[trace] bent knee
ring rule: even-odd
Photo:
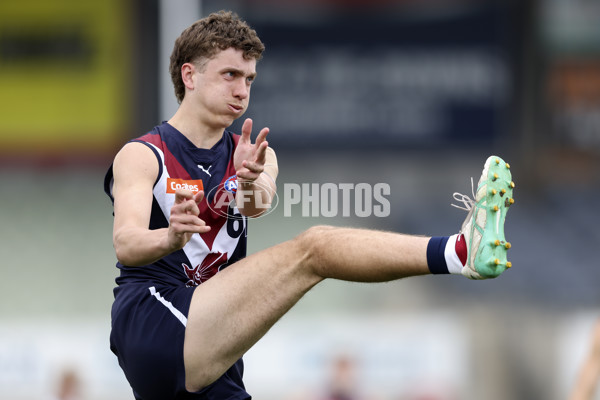
[[[319,225],[308,228],[294,239],[298,250],[301,254],[302,264],[310,270],[317,274],[318,276],[323,277],[321,273],[319,273],[320,268],[319,267],[323,262],[323,258],[324,254],[327,250],[327,244],[329,241],[329,237],[336,228],[331,226]]]
[[[309,228],[296,237],[296,239],[301,241],[304,245],[311,245],[318,242],[323,239],[324,235],[325,235],[336,229],[336,228],[332,226],[322,225],[316,225]]]
[[[307,252],[311,254],[318,250],[320,246],[326,238],[327,235],[336,228],[331,226],[321,225],[317,225],[309,228],[297,236],[294,240],[299,248],[303,251]]]

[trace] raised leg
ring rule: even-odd
[[[379,231],[318,226],[311,228],[294,239],[252,255],[230,266],[196,288],[189,311],[184,348],[187,390],[198,391],[218,378],[265,334],[302,296],[323,279],[329,278],[361,282],[384,282],[411,276],[428,274],[426,251],[429,238]]]

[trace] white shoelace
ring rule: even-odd
[[[471,176],[472,197],[456,192],[453,195],[454,200],[458,202],[463,204],[464,206],[453,204],[450,205],[454,207],[463,210],[470,212],[473,207],[475,203],[475,199],[474,184],[473,179]]]

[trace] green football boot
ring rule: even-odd
[[[513,192],[515,185],[513,181],[509,164],[497,156],[491,156],[486,161],[476,191],[472,188],[473,198],[459,193],[454,193],[455,200],[462,202],[465,207],[453,205],[469,212],[462,226],[458,240],[464,240],[467,250],[467,258],[462,260],[463,264],[462,274],[471,279],[484,279],[495,278],[512,265],[507,260],[507,250],[511,248],[510,242],[506,241],[504,233],[504,225],[507,212],[510,206],[514,203]]]

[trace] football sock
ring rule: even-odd
[[[456,234],[451,236],[437,237],[432,237],[429,242],[427,248],[427,261],[431,274],[461,274],[462,268],[466,263],[468,251],[463,234]]]

